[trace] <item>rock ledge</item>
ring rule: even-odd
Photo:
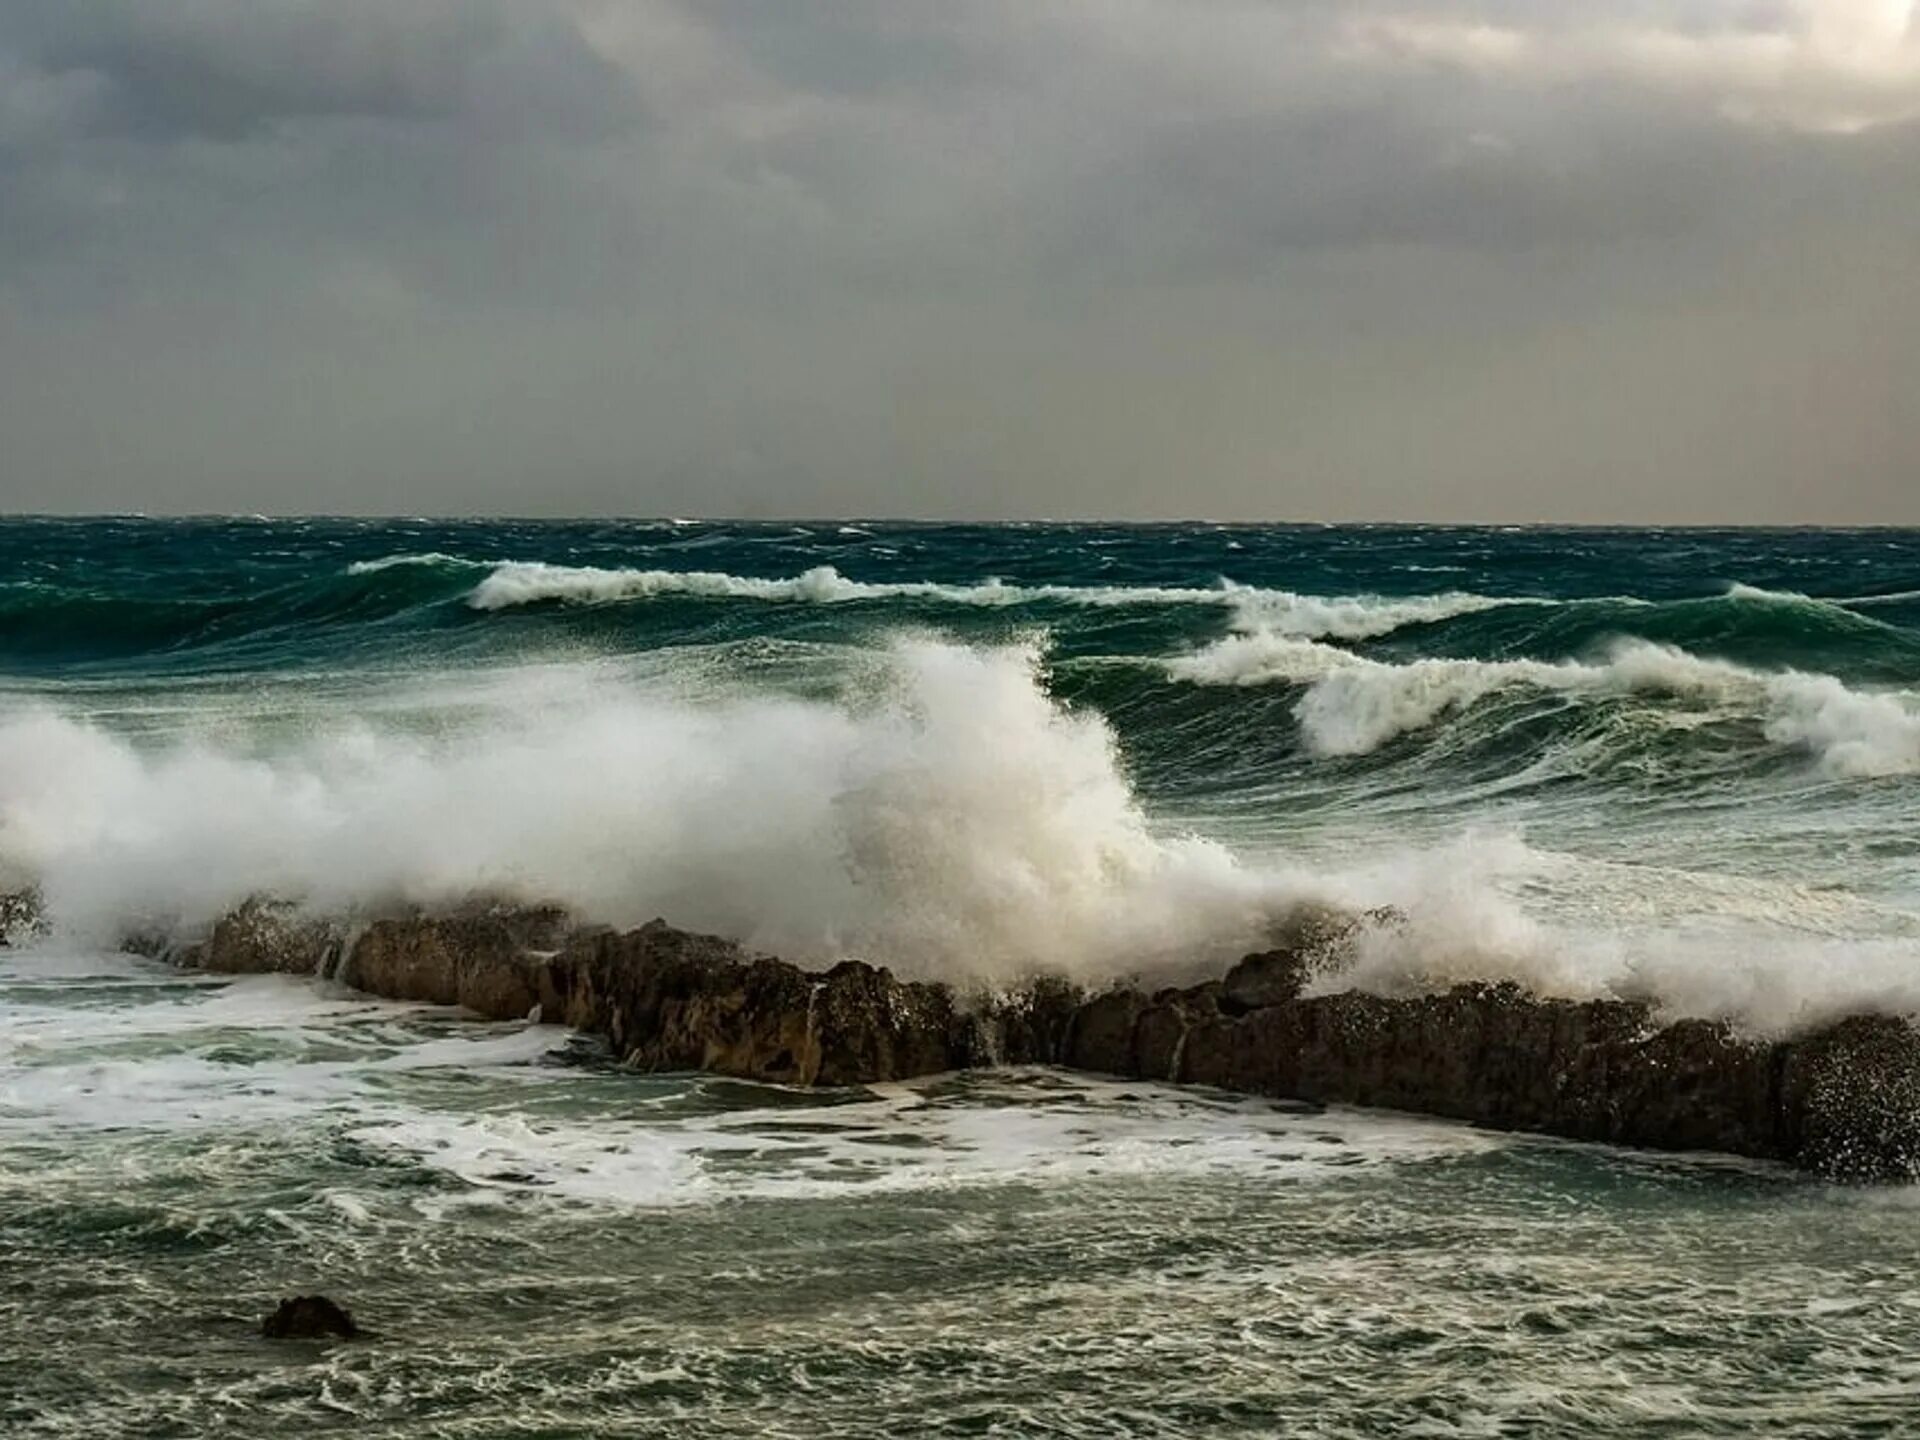
[[[1053,981],[971,1004],[943,985],[901,981],[885,969],[850,960],[816,973],[657,921],[631,931],[575,926],[560,910],[489,907],[379,919],[352,933],[273,901],[254,900],[223,918],[203,942],[173,951],[178,962],[221,972],[310,972],[383,997],[460,1006],[494,1019],[540,1018],[603,1036],[624,1062],[645,1070],[699,1070],[774,1083],[833,1086],[872,1084],[988,1064],[1043,1064],[1290,1099],[1400,1109],[1505,1129],[1669,1150],[1707,1150],[1778,1161],[1846,1180],[1910,1180],[1920,1174],[1920,1033],[1903,1018],[1860,1015],[1793,1039],[1756,1041],[1710,1021],[1659,1022],[1639,1003],[1540,999],[1509,985],[1470,985],[1412,998],[1302,992],[1323,957],[1325,934],[1244,959],[1218,982],[1151,993],[1124,987],[1092,995]]]

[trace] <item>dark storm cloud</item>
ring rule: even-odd
[[[1528,0],[1115,0],[1103,6],[1008,0],[707,0],[96,0],[0,8],[0,465],[0,503],[154,508],[1048,512],[1915,519],[1920,438],[1880,397],[1920,346],[1920,47],[1907,5],[1886,0],[1630,0],[1579,8]]]
[[[631,93],[616,70],[585,45],[576,29],[560,20],[482,0],[412,0],[404,5],[367,0],[329,0],[326,4],[238,3],[234,0],[91,0],[83,6],[20,6],[5,26],[16,59],[56,84],[75,81],[85,89],[84,119],[90,134],[115,133],[155,142],[184,139],[240,140],[284,122],[354,117],[400,123],[463,119],[496,134],[600,125],[623,111]]]

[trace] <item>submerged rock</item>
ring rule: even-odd
[[[302,1295],[283,1300],[261,1324],[262,1335],[271,1339],[317,1339],[332,1338],[353,1339],[361,1333],[348,1312],[329,1298],[321,1295]]]
[[[492,1019],[538,1018],[601,1035],[624,1062],[645,1070],[699,1070],[780,1084],[842,1086],[880,1083],[977,1065],[1041,1062],[1134,1078],[1203,1084],[1275,1098],[1403,1109],[1497,1128],[1672,1150],[1709,1150],[1783,1161],[1835,1178],[1873,1180],[1920,1176],[1920,1033],[1902,1018],[1857,1017],[1806,1036],[1763,1042],[1700,1019],[1661,1024],[1644,1004],[1543,999],[1511,985],[1470,984],[1432,995],[1308,994],[1309,984],[1366,925],[1396,923],[1391,913],[1303,925],[1281,948],[1243,958],[1220,982],[1152,993],[1125,986],[1091,996],[1060,982],[1039,982],[1014,995],[969,1001],[943,985],[902,981],[883,968],[850,961],[816,973],[657,921],[632,931],[573,926],[561,910],[487,907],[376,920],[347,942],[343,931],[258,900],[225,917],[205,943],[178,953],[187,962],[227,971],[288,970],[320,974],[389,998],[464,1006]]]

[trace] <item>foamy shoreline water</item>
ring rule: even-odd
[[[1469,1423],[1611,1436],[1666,1422],[1708,1435],[1804,1424],[1897,1425],[1920,1374],[1909,1332],[1912,1206],[1880,1192],[1838,1192],[1759,1168],[1686,1157],[1648,1158],[1359,1112],[1310,1113],[1193,1093],[1024,1072],[808,1098],[734,1083],[622,1073],[553,1049],[561,1034],[346,998],[282,976],[212,982],[123,957],[0,953],[0,1237],[33,1267],[0,1291],[0,1325],[48,1357],[8,1388],[6,1418],[28,1434],[128,1437],[241,1423],[258,1432],[345,1425],[406,1437],[515,1431],[554,1409],[578,1425],[755,1436],[825,1407],[851,1432],[976,1423],[1047,1429],[1097,1406],[1149,1434],[1234,1427],[1368,1433],[1422,1405]],[[286,1349],[257,1338],[257,1319],[281,1293],[335,1292],[376,1335],[364,1344]]]

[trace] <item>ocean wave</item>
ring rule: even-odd
[[[1446,592],[1427,596],[1389,597],[1373,595],[1323,597],[1244,587],[1230,587],[1226,596],[1235,613],[1235,626],[1253,627],[1284,636],[1354,640],[1378,638],[1408,627],[1437,623],[1501,608],[1551,606],[1561,602],[1531,597],[1500,598],[1461,592]]]
[[[1849,597],[1839,603],[1849,606],[1872,606],[1882,604],[1898,604],[1920,601],[1920,590],[1905,590],[1893,592],[1868,594]]]
[[[1920,597],[1920,591],[1879,595],[1823,597],[1797,591],[1765,588],[1734,581],[1725,589],[1724,598],[1732,602],[1767,607],[1788,607],[1817,613],[1829,619],[1878,630],[1896,629],[1875,617],[1859,614],[1856,607],[1870,607],[1876,604],[1893,603]]]
[[[1195,978],[1270,942],[1273,926],[1301,905],[1402,906],[1409,924],[1395,931],[1399,971],[1537,972],[1543,983],[1585,994],[1593,978],[1544,968],[1565,956],[1510,900],[1474,879],[1458,851],[1382,858],[1353,875],[1317,871],[1156,828],[1132,786],[1105,718],[1063,708],[1040,684],[1038,652],[912,639],[885,651],[886,679],[836,703],[736,690],[669,699],[658,685],[548,665],[489,676],[480,704],[454,681],[441,701],[456,723],[426,727],[314,712],[299,725],[242,726],[216,711],[200,734],[140,741],[46,706],[0,719],[0,876],[37,881],[59,937],[107,942],[130,929],[193,930],[256,892],[294,897],[331,914],[395,903],[448,904],[478,893],[564,903],[584,916],[624,925],[661,915],[805,962],[860,955],[917,975],[990,984],[1045,970],[1089,981],[1148,973]]]
[[[1097,607],[1204,605],[1229,608],[1253,621],[1284,633],[1356,639],[1377,637],[1407,626],[1435,622],[1505,606],[1555,603],[1531,598],[1508,599],[1454,592],[1424,596],[1319,596],[1239,585],[1225,579],[1210,587],[1035,585],[993,579],[966,585],[927,581],[869,582],[848,579],[832,566],[821,565],[790,578],[762,578],[719,572],[562,566],[538,562],[498,562],[467,598],[472,609],[497,610],[538,603],[602,604],[670,597],[686,597],[822,604],[901,599],[986,607],[1050,604]]]
[[[444,567],[453,568],[478,566],[490,563],[438,552],[397,554],[349,563],[345,572],[351,576],[374,574],[397,568],[412,567]]]
[[[1175,679],[1206,685],[1256,686],[1283,682],[1307,687],[1294,710],[1307,746],[1322,756],[1360,756],[1502,692],[1528,690],[1580,697],[1666,697],[1761,721],[1767,741],[1808,751],[1831,774],[1860,778],[1920,774],[1920,697],[1907,692],[1856,689],[1829,675],[1790,670],[1759,670],[1643,640],[1619,639],[1594,661],[1491,660],[1428,657],[1405,662],[1382,661],[1307,639],[1256,629],[1229,636],[1197,652],[1165,662]]]
[[[1368,932],[1339,981],[1388,991],[1508,978],[1554,995],[1639,994],[1694,1013],[1746,1015],[1771,1024],[1898,992],[1899,974],[1918,975],[1912,939],[1842,950],[1831,898],[1780,887],[1766,901],[1683,892],[1673,904],[1766,928],[1670,944],[1672,916],[1644,947],[1537,916],[1520,898],[1543,883],[1564,893],[1593,882],[1591,863],[1537,852],[1516,837],[1466,835],[1425,849],[1386,841],[1311,865],[1158,828],[1131,785],[1112,730],[1100,714],[1066,709],[1044,690],[1036,650],[907,640],[880,653],[881,671],[834,702],[718,687],[691,696],[649,680],[553,665],[438,681],[448,724],[383,721],[352,700],[289,725],[209,711],[200,729],[132,737],[47,706],[0,717],[0,877],[38,882],[59,938],[110,941],[130,928],[193,929],[255,892],[287,895],[334,914],[396,903],[451,904],[477,893],[565,903],[584,916],[629,925],[659,914],[809,963],[858,954],[914,974],[988,984],[1047,970],[1094,982],[1117,975],[1196,976],[1270,942],[1274,926],[1301,905],[1396,906],[1406,921]],[[1827,744],[1858,740],[1858,720],[1819,688],[1780,715]],[[1393,671],[1312,642],[1294,642],[1328,677]],[[1630,875],[1607,877],[1592,910],[1612,914],[1648,888]],[[1625,663],[1687,670],[1689,659],[1644,654]],[[1321,723],[1345,735],[1331,691]]]
[[[1469,830],[1437,849],[1391,852],[1338,875],[1336,892],[1349,897],[1390,892],[1409,921],[1363,929],[1345,962],[1314,982],[1320,994],[1354,987],[1385,994],[1419,994],[1465,982],[1508,980],[1540,994],[1646,1001],[1667,1015],[1730,1019],[1753,1034],[1789,1033],[1855,1013],[1920,1013],[1920,917],[1784,881],[1605,861],[1534,847],[1514,832]],[[1563,912],[1544,921],[1505,898],[1523,892],[1552,893]]]
[[[1040,686],[1035,652],[905,640],[888,651],[889,684],[864,698],[829,703],[741,691],[689,699],[583,672],[570,685],[550,666],[528,676],[514,705],[495,687],[464,723],[422,730],[311,716],[299,739],[238,737],[212,719],[207,735],[145,744],[44,707],[0,721],[0,871],[36,877],[59,924],[108,939],[130,924],[201,924],[253,892],[277,892],[334,910],[395,901],[449,902],[478,891],[559,900],[592,917],[635,924],[659,913],[801,959],[867,954],[916,971],[972,978],[1024,968],[1102,974],[1160,960],[1217,961],[1258,946],[1285,879],[1244,866],[1217,844],[1156,835],[1128,783],[1104,719],[1063,711]]]

